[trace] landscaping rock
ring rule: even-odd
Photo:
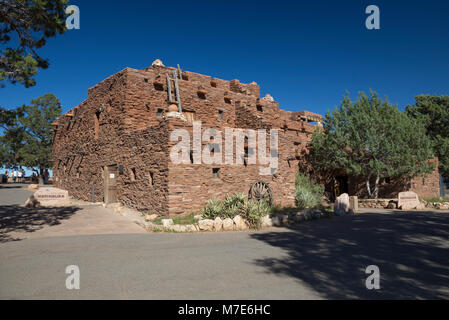
[[[296,218],[296,223],[300,223],[304,221],[305,221],[305,217],[304,217],[303,213],[299,213],[295,216]]]
[[[145,221],[153,221],[159,216],[156,214],[152,214],[150,215],[146,214],[145,217]]]
[[[196,232],[198,231],[198,227],[196,225],[188,224],[190,225],[185,225],[186,231],[187,232]]]
[[[442,202],[438,203],[435,203],[434,205],[436,209],[443,210],[448,210],[449,208],[449,202]]]
[[[161,222],[164,229],[168,229],[173,223],[173,220],[171,219],[162,219]]]
[[[281,225],[281,221],[279,217],[280,216],[275,215],[277,216],[273,216],[271,217],[272,225],[275,226],[279,226]]]
[[[320,202],[321,206],[325,208],[331,207],[330,206],[330,204],[327,197],[326,196],[322,196]]]
[[[180,225],[176,224],[178,225],[172,225],[169,227],[169,231],[170,230],[177,232],[186,232],[187,230],[185,225]]]
[[[34,194],[35,199],[40,202],[40,206],[59,206],[70,205],[69,195],[67,190],[65,190],[53,187],[47,187],[43,188],[39,188]]]
[[[161,225],[157,225],[151,222],[144,222],[144,228],[149,231],[152,231],[156,229],[157,230],[162,230],[162,226]]]
[[[212,231],[213,229],[214,224],[214,220],[208,219],[203,219],[198,222],[198,226],[200,230],[205,231]]]
[[[223,222],[221,218],[220,217],[216,217],[214,221],[214,225],[213,226],[215,231],[221,231],[223,226]]]
[[[35,195],[31,195],[26,201],[24,205],[25,207],[30,208],[35,208],[40,206],[40,202],[33,196]]]
[[[397,204],[395,202],[391,201],[390,201],[387,206],[386,208],[389,209],[395,209],[397,208]]]
[[[268,216],[270,215],[266,215],[261,218],[261,226],[264,227],[269,227],[273,226],[273,224],[272,219]]]
[[[317,210],[313,212],[312,213],[312,218],[315,219],[320,219],[322,214],[321,211]]]
[[[336,198],[334,206],[334,213],[339,216],[344,215],[347,213],[348,213],[350,206],[349,200],[349,196],[347,193],[343,193],[343,194]]]
[[[238,215],[233,218],[233,219],[235,230],[246,230],[247,228],[247,226],[244,220],[244,219],[240,218],[242,217]]]
[[[409,191],[405,192],[400,192],[398,195],[398,207],[402,210],[408,210],[416,208],[420,203],[418,196],[415,192]]]
[[[202,215],[200,214],[196,215],[194,215],[194,219],[199,220],[203,219],[202,218]]]
[[[290,224],[289,217],[289,215],[288,214],[284,214],[283,216],[282,214],[281,221],[282,225],[287,226]]]
[[[224,231],[232,231],[233,229],[234,223],[232,219],[228,218],[227,218],[223,220],[223,222],[222,226]]]
[[[426,207],[424,203],[420,203],[416,208],[418,210],[425,210]]]

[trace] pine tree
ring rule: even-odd
[[[362,92],[354,104],[346,94],[340,106],[332,111],[327,113],[324,119],[323,129],[318,127],[313,136],[311,144],[313,151],[311,157],[314,166],[321,169],[332,170],[343,170],[349,175],[364,177],[369,198],[378,198],[379,182],[381,178],[410,177],[430,173],[434,168],[434,164],[428,161],[434,158],[431,143],[427,136],[423,124],[401,112],[387,101],[379,98],[376,93],[370,92],[370,97]],[[373,189],[371,183],[373,178],[375,182]]]
[[[59,100],[53,94],[49,93],[31,101],[31,105],[25,105],[20,108],[20,113],[19,120],[24,132],[24,142],[19,152],[22,159],[22,164],[28,167],[34,168],[38,168],[38,173],[41,180],[45,169],[51,168],[52,143],[53,135],[52,123],[61,113],[62,109]]]

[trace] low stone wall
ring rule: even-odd
[[[389,203],[395,203],[397,207],[398,199],[359,199],[359,207],[362,208],[376,208],[383,209],[388,207]]]
[[[214,220],[210,219],[200,219],[197,223],[184,225],[178,224],[173,224],[173,219],[162,219],[160,224],[155,224],[150,221],[145,221],[142,226],[149,231],[162,231],[185,232],[216,231],[214,232],[225,231],[241,231],[250,229],[249,225],[241,216],[237,216],[232,219],[228,218],[222,219],[218,217]],[[316,209],[306,209],[304,210],[287,214],[278,214],[271,216],[265,215],[262,219],[261,227],[264,228],[275,226],[288,226],[297,224],[311,220],[316,220],[321,218],[335,216],[333,213],[326,212]]]
[[[442,210],[449,210],[449,202],[438,202],[434,203],[425,201],[426,200],[421,200],[421,203],[423,203],[427,209],[428,208]]]
[[[398,199],[359,199],[359,208],[368,208],[389,209],[397,209]],[[435,202],[435,203],[424,201],[426,200],[420,200],[420,205],[417,209],[421,210],[427,208],[431,209],[444,210],[449,210],[449,202]]]

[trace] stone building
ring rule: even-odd
[[[316,123],[320,124],[321,116],[307,111],[291,112],[280,109],[278,104],[269,94],[260,99],[260,87],[254,82],[246,85],[238,80],[227,81],[171,67],[166,67],[157,59],[151,66],[142,70],[127,68],[107,78],[88,90],[88,99],[61,116],[54,122],[53,171],[55,184],[76,198],[90,201],[119,202],[126,206],[142,210],[149,210],[161,214],[184,214],[200,208],[211,198],[221,198],[228,194],[239,192],[246,194],[255,183],[260,181],[270,188],[275,203],[284,206],[294,205],[294,185],[295,175],[302,166],[302,154],[307,152],[307,142],[311,137]],[[213,128],[224,136],[226,129],[234,128],[251,129],[264,129],[267,133],[267,145],[269,141],[270,129],[278,129],[278,165],[274,174],[262,175],[260,169],[266,165],[249,163],[247,157],[253,152],[245,139],[245,153],[242,164],[199,164],[193,159],[198,155],[190,153],[190,161],[179,164],[171,162],[170,152],[178,142],[169,138],[175,129],[183,129],[193,136],[195,121],[201,121],[203,135],[206,128]],[[216,141],[202,138],[201,145],[207,147]],[[212,154],[218,150],[211,148]]]

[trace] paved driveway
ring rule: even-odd
[[[103,207],[69,208],[56,214],[36,213],[22,212],[15,216],[12,209],[15,192],[8,188],[10,203],[1,206],[0,214],[3,231],[5,224],[5,216],[12,215],[12,226],[30,239],[11,241],[11,233],[2,231],[4,243],[0,243],[0,299],[7,299],[215,299],[348,299],[352,298],[375,299],[449,299],[449,212],[397,212],[379,211],[352,216],[338,217],[307,222],[293,228],[275,228],[258,232],[233,232],[188,234],[158,233],[124,234],[76,235],[67,236],[70,229],[76,234],[92,227],[91,233],[126,228],[126,220],[114,226],[107,220],[119,216],[103,211]],[[80,270],[80,290],[67,290],[65,284],[67,275],[64,271],[68,265],[77,265]],[[368,290],[365,286],[367,265],[377,265],[380,270],[380,290]],[[31,233],[27,226],[39,229]],[[65,236],[58,236],[58,227]],[[109,227],[100,229],[101,222]],[[91,220],[91,226],[82,225]],[[95,220],[94,214],[102,219]],[[82,218],[91,216],[92,220]]]
[[[33,239],[47,237],[77,235],[100,234],[143,233],[146,232],[129,218],[113,213],[111,209],[104,208],[100,205],[77,205],[62,207],[44,207],[32,209],[21,207],[32,193],[26,189],[27,185],[14,184],[0,185],[0,243],[25,239]]]

